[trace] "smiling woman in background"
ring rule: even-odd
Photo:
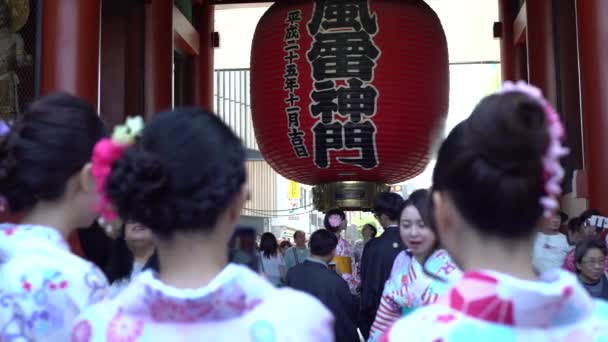
[[[411,194],[404,204],[400,219],[400,235],[408,251],[402,251],[395,260],[390,276],[385,285],[378,310],[370,332],[369,341],[378,341],[383,333],[396,321],[401,317],[409,314],[419,307],[430,304],[435,303],[442,294],[461,277],[462,273],[455,265],[445,250],[439,248],[439,241],[437,235],[431,226],[431,221],[430,195],[428,190],[417,190]]]

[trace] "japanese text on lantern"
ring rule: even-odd
[[[313,39],[311,47],[307,54],[307,59],[311,65],[314,85],[310,95],[311,100],[310,113],[317,121],[313,128],[314,164],[322,168],[327,168],[331,165],[330,151],[357,151],[357,157],[338,157],[337,160],[342,163],[356,165],[364,169],[371,169],[377,167],[379,163],[376,142],[377,127],[372,119],[376,114],[379,92],[373,85],[374,71],[381,52],[372,39],[378,33],[377,16],[370,13],[369,0],[315,0],[312,18],[308,24],[308,31]]]
[[[286,112],[288,124],[288,136],[293,149],[298,158],[304,158],[310,156],[305,145],[305,132],[300,129],[300,116],[301,108],[298,104],[301,99],[296,95],[295,90],[299,88],[298,80],[299,76],[298,67],[296,62],[300,57],[298,53],[300,47],[299,42],[300,36],[299,32],[301,19],[301,10],[287,12],[286,27],[284,40],[285,44],[284,50],[286,54],[284,58],[286,62],[284,77],[284,89],[287,94],[285,101],[287,105]]]

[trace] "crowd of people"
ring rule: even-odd
[[[363,242],[352,244],[341,235],[347,225],[345,213],[338,209],[325,212],[324,227],[308,237],[301,231],[293,235],[294,245],[280,243],[273,234],[264,232],[257,247],[255,229],[236,226],[250,193],[245,166],[245,149],[232,131],[212,113],[198,109],[178,109],[160,113],[144,125],[132,119],[108,136],[99,115],[84,101],[66,94],[53,94],[33,102],[14,125],[0,128],[0,211],[23,213],[19,221],[0,225],[0,341],[425,341],[599,341],[608,338],[608,294],[606,234],[593,224],[602,214],[592,209],[572,218],[559,211],[560,184],[564,173],[559,160],[568,152],[562,145],[564,132],[557,115],[538,90],[528,85],[507,83],[501,91],[481,99],[469,118],[457,125],[440,145],[430,189],[417,190],[406,199],[395,193],[381,193],[374,201],[373,212],[384,233],[369,225],[363,227]],[[101,216],[110,227],[91,224]]]

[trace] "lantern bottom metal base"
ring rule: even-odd
[[[332,209],[369,211],[373,210],[373,201],[378,194],[390,190],[389,186],[383,183],[363,182],[337,182],[321,184],[313,188],[313,202],[315,209],[324,212]]]

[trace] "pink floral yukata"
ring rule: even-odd
[[[311,296],[286,288],[278,289],[245,267],[231,263],[206,287],[195,289],[179,289],[167,286],[157,279],[152,271],[143,272],[115,299],[95,305],[80,316],[73,328],[72,342],[187,341],[231,341],[244,342],[251,341],[262,342],[285,341],[333,341],[333,316],[323,305]]]
[[[542,274],[539,281],[526,281],[492,271],[469,272],[464,275],[463,279],[435,304],[421,308],[398,321],[380,341],[474,342],[481,341],[501,342],[505,341],[534,342],[583,342],[608,340],[608,304],[591,298],[573,275],[564,271],[556,270]]]

